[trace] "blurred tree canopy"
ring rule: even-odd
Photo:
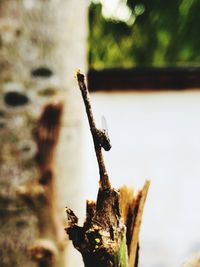
[[[199,35],[200,19],[199,11],[200,9],[200,0],[169,0],[165,1],[161,0],[120,0],[126,2],[126,5],[131,9],[131,14],[127,21],[122,21],[111,18],[105,18],[102,14],[102,3],[91,3],[89,11],[89,25],[90,29],[89,44],[89,60],[90,68],[100,69],[101,68],[127,67],[142,66],[193,66],[200,65],[200,33]]]

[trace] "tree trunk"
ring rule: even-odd
[[[74,70],[78,67],[86,70],[87,1],[81,0],[0,0],[0,7],[0,145],[1,149],[0,162],[0,267],[67,266],[76,266],[75,261],[71,262],[66,260],[65,247],[62,212],[66,204],[78,211],[81,197],[81,183],[80,179],[81,169],[76,167],[77,160],[81,162],[81,139],[79,135],[81,128],[80,103],[76,95],[78,91],[73,88],[77,86],[73,79]]]

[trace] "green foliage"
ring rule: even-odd
[[[199,65],[200,59],[200,36],[199,32],[200,18],[199,14],[200,4],[200,0],[169,0],[165,1],[159,0],[127,0],[127,4],[130,8],[132,12],[132,25],[129,21],[125,22],[104,18],[102,14],[102,5],[91,3],[89,11],[89,25],[90,29],[89,44],[89,61],[90,67],[98,69],[103,68],[122,67],[145,66],[178,66]]]

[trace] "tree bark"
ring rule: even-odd
[[[72,78],[75,68],[80,67],[86,70],[86,51],[87,5],[86,1],[74,0],[0,0],[0,142],[1,151],[0,156],[0,261],[1,267],[18,266],[22,267],[49,266],[74,266],[66,259],[65,252],[62,211],[66,203],[78,211],[80,206],[74,195],[79,195],[81,200],[81,185],[80,176],[81,170],[76,168],[77,159],[81,162],[81,147],[81,139],[79,135],[81,128],[81,117],[80,104],[76,97],[75,83]],[[75,186],[78,182],[79,188]]]

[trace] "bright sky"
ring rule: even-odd
[[[126,5],[126,0],[122,1],[118,0],[94,0],[92,1],[96,3],[100,2],[103,6],[103,15],[106,17],[110,17],[118,19],[124,21],[128,21],[131,15],[131,11]]]

